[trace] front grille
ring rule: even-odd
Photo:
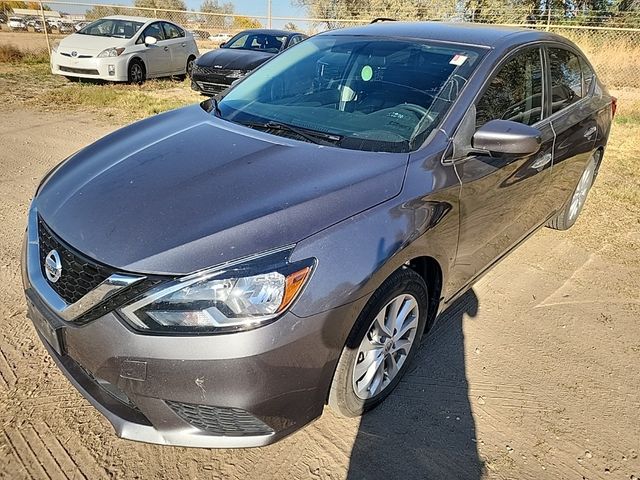
[[[92,75],[99,75],[99,71],[96,69],[89,69],[75,68],[63,66],[58,66],[60,71],[71,73],[83,74]]]
[[[42,220],[38,217],[38,230],[40,262],[43,275],[53,290],[69,304],[75,303],[109,277],[114,271],[107,267],[94,262],[75,251],[56,236]],[[46,275],[45,268],[45,258],[52,250],[56,250],[59,254],[62,266],[62,273],[59,279],[54,283],[50,282]]]
[[[224,84],[214,83],[210,82],[196,81],[196,83],[202,92],[210,94],[217,94],[225,90],[230,85]]]
[[[217,68],[209,66],[204,66],[194,65],[194,72],[203,75],[210,75],[219,78],[225,78],[230,75],[233,75],[237,77],[245,74],[245,71],[236,69],[225,69]]]
[[[236,408],[228,408],[194,404],[171,401],[167,400],[166,403],[179,417],[195,427],[217,436],[242,436],[269,435],[274,433],[273,429],[260,420],[244,410]]]
[[[80,54],[75,57],[76,58],[81,59],[92,58],[92,55],[88,55]],[[60,52],[61,55],[68,57],[73,57],[70,53],[64,52]]]

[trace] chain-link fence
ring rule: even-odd
[[[433,20],[453,22],[473,22],[538,29],[557,33],[574,41],[587,55],[606,84],[613,88],[630,87],[640,88],[640,9],[629,11],[600,11],[586,10],[575,7],[566,7],[572,2],[565,2],[565,8],[541,8],[546,2],[542,1],[534,9],[514,8],[508,0],[490,2],[474,0],[462,3],[442,0],[433,0],[427,4],[403,0],[388,1],[376,0],[367,0],[363,3],[331,0],[294,0],[294,4],[306,4],[304,16],[271,16],[270,1],[264,3],[264,14],[244,14],[240,12],[205,12],[59,1],[45,2],[45,8],[62,12],[83,9],[87,21],[110,15],[123,15],[162,18],[176,22],[192,32],[203,51],[217,47],[221,40],[216,34],[232,34],[244,29],[263,27],[293,28],[311,34],[330,29],[367,23],[376,18],[383,17],[401,20]]]

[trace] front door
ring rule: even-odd
[[[460,223],[459,244],[455,264],[456,283],[463,286],[477,276],[547,218],[551,209],[549,198],[545,195],[549,180],[552,161],[554,133],[548,120],[544,119],[544,86],[543,53],[539,47],[528,47],[509,56],[498,69],[475,104],[475,129],[479,128],[490,120],[501,119],[514,121],[535,127],[542,133],[542,146],[537,153],[530,155],[475,153],[465,157],[456,159],[454,165],[461,181],[460,204]]]
[[[172,69],[171,58],[171,53],[165,37],[161,22],[155,22],[146,27],[138,41],[144,44],[145,37],[152,37],[156,39],[157,43],[152,45],[150,44],[145,46],[145,56],[147,71],[147,75],[154,76],[170,73]]]

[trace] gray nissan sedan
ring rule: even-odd
[[[221,96],[196,105],[155,116],[112,133],[66,159],[43,179],[31,204],[23,256],[23,276],[29,314],[47,350],[71,382],[112,424],[120,437],[154,443],[203,447],[248,447],[270,444],[319,417],[327,403],[340,415],[358,416],[381,402],[394,389],[414,358],[422,337],[439,315],[483,274],[543,225],[562,230],[573,226],[600,167],[616,105],[585,56],[570,41],[551,33],[460,24],[384,22],[316,35],[268,61]]]

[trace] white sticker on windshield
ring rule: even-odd
[[[469,57],[462,55],[456,54],[451,60],[449,63],[453,65],[459,66],[463,64],[467,59]]]

